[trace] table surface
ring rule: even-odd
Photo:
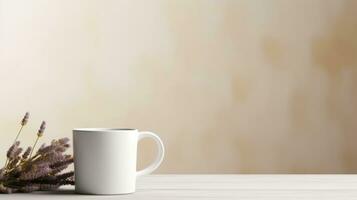
[[[106,195],[102,196],[90,195],[75,195],[73,187],[66,187],[56,192],[40,192],[29,194],[1,194],[0,199],[15,200],[48,199],[116,199],[120,200],[143,199],[147,200],[174,199],[247,199],[251,200],[288,199],[348,199],[357,199],[357,175],[151,175],[139,178],[137,182],[137,193],[125,195]]]

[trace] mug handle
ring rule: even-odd
[[[144,175],[150,174],[151,173],[158,168],[162,161],[163,161],[165,149],[162,141],[155,133],[145,131],[143,132],[139,132],[138,139],[138,143],[141,139],[146,138],[153,138],[156,143],[158,151],[157,150],[157,155],[154,161],[147,167],[141,170],[136,172],[136,176],[138,177]]]

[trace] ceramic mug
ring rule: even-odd
[[[96,128],[81,128],[73,130],[74,163],[75,169],[75,189],[77,193],[90,194],[125,194],[135,192],[136,178],[143,175],[149,174],[159,167],[164,157],[164,146],[162,141],[155,133],[149,132],[140,132],[135,129],[118,129]],[[136,171],[137,151],[137,143],[144,138],[150,138],[155,140],[158,149],[156,159],[146,168],[140,171]]]

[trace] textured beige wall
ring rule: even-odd
[[[335,0],[160,0],[127,1],[109,0],[0,0],[0,125],[1,151],[3,155],[13,139],[18,128],[18,122],[26,110],[32,113],[31,123],[20,137],[27,146],[35,140],[35,132],[42,119],[48,120],[48,130],[43,140],[48,141],[53,137],[70,136],[73,127],[131,127],[158,132],[166,143],[167,155],[159,173],[328,173],[357,172],[357,68],[357,1]],[[145,141],[140,147],[140,167],[149,162],[153,155],[152,143]]]

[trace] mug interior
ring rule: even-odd
[[[137,129],[127,128],[77,128],[73,129],[73,131],[90,132],[107,131],[119,132],[126,131],[137,131]]]

